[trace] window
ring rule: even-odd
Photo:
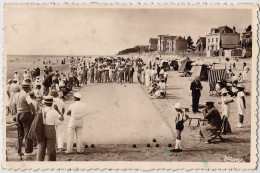
[[[208,43],[210,43],[210,39],[208,39]]]
[[[212,38],[212,42],[214,42],[214,38]]]
[[[208,49],[209,51],[209,47],[208,45]]]
[[[216,38],[216,42],[218,42],[218,38]]]

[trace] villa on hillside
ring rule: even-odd
[[[245,54],[241,56],[245,57],[244,56],[248,57],[252,57],[252,34],[251,25],[249,25],[248,28],[245,29],[245,32],[242,33],[241,38],[241,45],[245,53],[243,53]]]
[[[157,51],[164,52],[176,52],[174,53],[181,52],[185,52],[187,49],[187,41],[184,37],[178,36],[162,35],[158,35],[157,47]],[[151,43],[152,37],[150,40],[150,46],[151,48]],[[156,41],[154,39],[153,43],[155,44]]]
[[[149,43],[149,49],[152,51],[157,51],[158,49],[158,38],[150,38]]]

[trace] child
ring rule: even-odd
[[[173,152],[182,152],[181,145],[181,133],[184,128],[184,122],[190,117],[185,113],[186,112],[182,110],[183,108],[181,104],[180,103],[176,103],[175,105],[175,109],[177,113],[176,120],[175,118],[176,132],[176,140],[175,149],[171,150]]]

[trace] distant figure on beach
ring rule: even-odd
[[[190,89],[192,92],[192,107],[193,113],[199,112],[198,107],[201,94],[201,91],[203,88],[200,81],[200,77],[198,76],[196,76],[194,81],[192,83],[191,81]]]

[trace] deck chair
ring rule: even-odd
[[[211,138],[210,142],[213,143],[214,143],[215,139],[219,138],[222,143],[224,140],[224,139],[221,135],[222,132],[224,127],[224,121],[225,123],[224,119],[224,117],[221,121],[221,125],[220,128],[212,129],[210,129],[211,135],[212,138]]]

